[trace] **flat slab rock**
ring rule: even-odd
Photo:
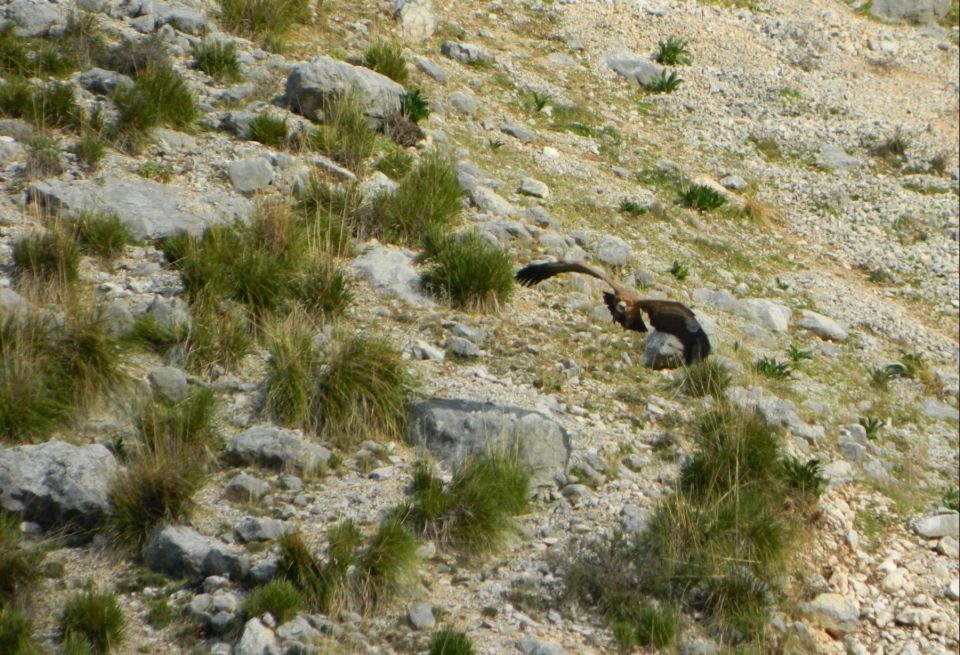
[[[327,464],[331,455],[330,451],[322,446],[306,439],[300,431],[287,429],[269,425],[262,425],[253,427],[230,438],[223,456],[224,460],[231,464],[238,465],[256,464],[265,467],[303,474],[312,472]]]
[[[451,468],[459,467],[469,458],[483,455],[493,450],[516,451],[521,464],[530,472],[532,487],[553,485],[557,476],[565,473],[571,452],[571,441],[568,433],[558,422],[543,414],[527,409],[465,399],[430,399],[413,403],[410,410],[407,438],[411,444],[427,448],[435,457]]]
[[[236,548],[202,535],[191,528],[183,526],[166,526],[155,532],[143,551],[144,562],[152,569],[175,578],[197,575],[224,575],[235,581],[242,579],[250,569],[249,559]]]
[[[431,306],[435,304],[432,298],[421,291],[420,273],[415,266],[416,252],[397,248],[388,248],[375,243],[367,246],[363,253],[352,261],[351,266],[358,275],[368,280],[379,295],[396,297],[416,306]]]
[[[137,239],[159,239],[183,230],[197,235],[210,225],[239,219],[246,220],[252,211],[252,202],[237,195],[218,192],[196,193],[175,185],[157,183],[147,180],[107,179],[101,183],[83,180],[66,181],[51,179],[38,182],[28,189],[28,200],[37,202],[43,207],[53,212],[76,213],[90,208],[117,213]]]
[[[0,507],[7,511],[21,513],[22,520],[35,522],[47,528],[69,524],[86,529],[97,526],[110,509],[109,491],[117,466],[114,456],[106,447],[98,444],[79,447],[56,439],[37,445],[28,445],[0,450]]]

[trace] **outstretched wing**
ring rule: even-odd
[[[569,272],[582,273],[602,280],[612,287],[619,300],[630,300],[638,297],[634,291],[618,283],[604,271],[579,262],[549,262],[537,264],[531,264],[519,270],[514,277],[522,286],[533,286],[544,280],[559,274]]]
[[[650,323],[656,330],[670,334],[678,338],[684,346],[684,358],[687,365],[707,358],[711,350],[708,338],[692,311],[681,303],[670,301],[653,300],[640,302],[641,307],[648,312]]]

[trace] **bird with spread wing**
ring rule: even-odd
[[[707,335],[691,310],[679,302],[664,300],[643,298],[635,291],[619,283],[604,271],[579,262],[550,262],[528,265],[517,272],[515,278],[521,285],[529,287],[558,274],[569,272],[582,273],[602,280],[612,287],[613,292],[604,292],[604,300],[614,320],[628,330],[647,332],[647,327],[643,320],[642,312],[646,312],[654,329],[677,337],[683,345],[685,363],[689,365],[707,358],[711,350]]]

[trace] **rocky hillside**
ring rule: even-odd
[[[0,651],[16,653],[523,653],[527,655],[633,652],[955,653],[960,645],[960,443],[958,439],[960,268],[960,34],[957,3],[944,0],[495,0],[491,2],[234,0],[5,0],[0,7],[0,556]],[[590,263],[649,295],[692,307],[713,344],[708,362],[684,368],[672,337],[624,331],[610,320],[600,280],[568,273],[531,288],[516,286],[502,272],[547,259]],[[426,498],[441,504],[461,492],[460,505],[432,523]],[[441,627],[473,644],[442,647]]]

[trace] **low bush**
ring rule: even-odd
[[[661,64],[668,65],[691,64],[690,52],[687,48],[687,40],[671,36],[665,41],[660,41],[658,45],[658,50],[655,56],[655,60]]]
[[[194,53],[195,65],[198,69],[208,74],[218,81],[240,82],[243,78],[234,42],[214,41],[205,41],[196,46]]]
[[[133,242],[133,234],[117,213],[104,211],[85,211],[72,218],[72,223],[74,227],[81,251],[108,260],[113,259],[123,254],[125,245]]]
[[[432,265],[423,278],[425,288],[450,302],[453,306],[484,311],[496,311],[509,300],[514,290],[513,267],[509,259],[500,248],[490,243],[474,230],[441,239],[428,254]]]
[[[322,105],[323,122],[310,135],[308,142],[311,147],[325,154],[355,172],[362,173],[367,159],[375,149],[377,138],[369,123],[364,111],[364,106],[358,92],[350,91],[331,98]]]
[[[291,619],[299,612],[307,608],[306,601],[302,592],[291,582],[285,579],[271,581],[254,589],[247,600],[245,607],[245,615],[249,618],[258,617],[269,612],[280,625]]]
[[[475,651],[472,642],[466,634],[449,627],[446,627],[439,630],[432,635],[429,645],[429,655],[474,655]]]
[[[699,184],[692,184],[681,190],[680,197],[680,201],[684,206],[695,209],[701,212],[708,212],[717,209],[726,203],[726,199],[722,193],[710,186]]]
[[[287,147],[290,137],[288,124],[285,118],[275,117],[266,112],[262,112],[255,117],[251,122],[249,130],[250,139],[271,147]]]
[[[122,640],[126,627],[126,621],[115,595],[111,592],[101,592],[90,590],[74,594],[68,600],[60,621],[60,628],[65,638],[75,633],[87,638],[96,655],[103,655],[111,651]]]
[[[375,41],[364,51],[363,65],[391,79],[401,85],[405,85],[409,77],[407,66],[402,54],[402,44],[397,42]]]

